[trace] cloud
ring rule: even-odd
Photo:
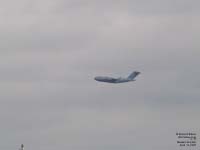
[[[81,1],[45,0],[27,1],[21,0],[14,2],[8,1],[0,3],[2,7],[0,11],[0,50],[0,88],[1,92],[0,99],[0,114],[2,131],[0,139],[5,142],[0,145],[3,149],[16,149],[23,142],[26,149],[50,150],[57,149],[135,149],[146,149],[150,146],[154,149],[178,149],[174,143],[176,142],[175,135],[176,131],[185,132],[197,132],[200,123],[197,118],[199,101],[199,74],[198,67],[200,63],[199,58],[199,24],[199,1],[175,0],[162,1],[154,0],[148,1],[144,0],[124,1]],[[97,83],[93,79],[95,75],[126,76],[134,70],[142,71],[141,75],[137,77],[137,82],[117,85]]]

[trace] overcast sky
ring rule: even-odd
[[[0,150],[17,150],[23,142],[26,150],[150,150],[180,150],[176,142],[176,132],[197,132],[199,141],[200,133],[200,108],[200,68],[200,0],[93,0],[9,0],[5,1],[0,0],[0,105]],[[121,76],[128,76],[134,69],[141,72],[136,82],[121,84],[108,84],[96,82],[93,78],[98,75],[104,75],[116,77]]]

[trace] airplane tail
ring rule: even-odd
[[[136,76],[140,74],[140,72],[136,71],[132,72],[128,77],[128,79],[129,79],[133,80]]]

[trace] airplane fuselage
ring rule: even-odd
[[[111,83],[120,83],[134,81],[136,80],[133,80],[125,78],[114,78],[110,77],[98,76],[99,77],[95,77],[96,82],[97,81]]]
[[[125,82],[136,81],[134,80],[136,76],[140,74],[140,72],[136,71],[132,72],[128,77],[124,78],[120,77],[121,78],[115,78],[103,76],[98,76],[94,78],[95,80],[100,82],[115,83],[124,83]]]

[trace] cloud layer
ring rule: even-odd
[[[127,150],[132,149],[143,150],[151,148],[157,150],[179,149],[176,143],[175,132],[198,132],[200,123],[198,118],[199,110],[199,104],[200,72],[198,68],[200,64],[199,55],[200,22],[199,1],[179,0],[170,0],[166,1],[156,0],[150,0],[96,1],[88,1],[39,0],[31,1],[21,0],[17,1],[0,1],[1,8],[0,13],[0,79],[1,83],[0,88],[1,92],[0,97],[1,139],[0,149],[16,149],[23,142],[26,150],[51,150],[60,149],[83,150],[122,149]],[[128,76],[134,69],[142,72],[135,83],[115,85],[97,83],[93,79],[96,75],[121,76]]]

